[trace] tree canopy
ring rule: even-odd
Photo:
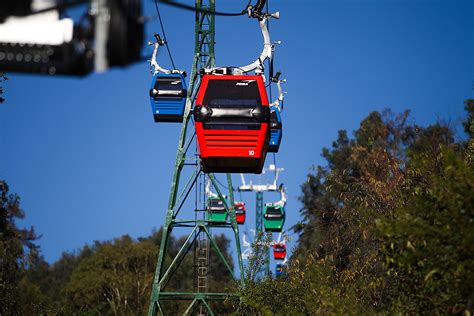
[[[7,184],[1,180],[0,187],[0,315],[81,314],[120,315],[140,315],[145,313],[150,302],[151,289],[161,240],[162,230],[154,231],[150,236],[134,239],[127,235],[108,241],[96,241],[91,245],[86,245],[74,252],[64,252],[59,260],[52,264],[48,264],[41,255],[39,248],[33,243],[37,238],[33,229],[19,229],[14,220],[24,218],[24,213],[20,207],[20,198],[15,194],[9,194]],[[193,250],[185,258],[167,286],[168,291],[193,291],[194,281]],[[210,251],[209,289],[214,291],[233,286],[232,277],[214,251]],[[229,240],[223,235],[217,235],[214,239],[228,261],[232,262],[229,252]],[[171,237],[169,243],[169,252],[167,262],[171,262],[171,256],[177,252],[186,239]],[[173,314],[180,314],[186,306],[184,302],[168,304],[166,309]],[[214,309],[222,313],[230,311],[225,304],[217,304]]]
[[[454,127],[440,121],[424,128],[411,121],[409,112],[395,114],[390,111],[370,113],[350,138],[345,130],[340,131],[331,148],[323,148],[322,155],[328,163],[324,166],[315,166],[302,187],[301,222],[293,228],[299,235],[298,245],[295,250],[285,277],[252,284],[242,293],[244,297],[242,309],[253,313],[294,314],[390,314],[394,313],[413,314],[453,314],[472,313],[474,309],[474,260],[474,171],[470,162],[472,135],[473,100],[467,100],[466,105],[468,117],[464,126],[470,137],[469,141],[456,141]]]

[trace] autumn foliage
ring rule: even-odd
[[[314,167],[302,187],[301,222],[293,228],[299,233],[298,244],[291,259],[287,275],[277,279],[269,278],[261,282],[250,282],[248,288],[242,291],[244,298],[240,308],[244,313],[293,315],[360,314],[468,314],[474,311],[474,171],[470,162],[469,141],[455,140],[454,127],[440,121],[425,128],[412,123],[408,112],[396,114],[386,110],[384,113],[372,112],[362,122],[351,138],[346,131],[340,131],[331,148],[324,148],[322,154],[328,165]],[[466,101],[467,118],[472,119],[473,110],[472,101]],[[471,139],[470,123],[465,123],[466,131]]]

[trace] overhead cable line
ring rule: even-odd
[[[222,16],[241,16],[247,14],[251,1],[249,0],[247,5],[242,11],[238,12],[226,12],[212,11],[208,9],[197,9],[193,6],[177,2],[173,0],[159,0],[157,1],[163,3],[163,4],[190,11],[199,12],[213,15]],[[85,4],[89,4],[93,1],[89,0],[73,0],[69,1],[65,1],[57,5],[42,9],[37,11],[29,12],[26,14],[19,16],[26,16],[44,13],[46,12],[59,10],[59,11],[81,5]],[[156,18],[157,17],[142,17],[143,22],[147,22]]]
[[[273,75],[273,57],[274,59],[273,53],[271,59],[268,60],[269,72],[269,78],[272,79]],[[269,92],[270,100],[272,100],[272,90],[271,81],[270,79],[269,86]],[[266,14],[269,15],[269,0],[267,0],[266,3]],[[270,20],[267,20],[267,26],[269,32],[270,30]]]
[[[76,1],[71,1],[63,2],[57,5],[35,11],[29,12],[23,15],[18,15],[21,16],[28,16],[32,15],[39,14],[51,11],[59,11],[76,6],[90,3],[90,0],[74,0]]]
[[[230,191],[229,188],[219,181],[217,177],[215,177],[216,182],[227,190]],[[232,189],[233,191],[233,188]]]
[[[241,16],[247,14],[248,10],[247,12],[249,6],[251,2],[251,0],[249,0],[249,1],[246,7],[240,12],[231,13],[227,12],[212,11],[208,9],[196,9],[194,6],[176,2],[173,0],[155,0],[155,2],[158,1],[166,5],[167,5],[179,8],[190,11],[204,13],[219,16]]]
[[[161,16],[157,0],[154,0],[155,6],[160,24],[163,35],[163,40],[164,38],[165,43],[168,53],[173,69],[176,69],[174,61],[171,53],[166,35]]]

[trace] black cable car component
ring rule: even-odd
[[[124,66],[137,61],[141,60],[141,50],[144,39],[144,24],[141,18],[142,14],[142,9],[141,0],[109,0],[108,4],[110,15],[110,20],[107,47],[107,55],[110,66]]]

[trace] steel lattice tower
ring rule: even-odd
[[[208,220],[205,215],[200,218],[194,212],[200,212],[205,214],[205,210],[193,210],[192,215],[188,214],[190,219],[178,219],[177,217],[190,193],[198,181],[201,174],[199,162],[194,152],[187,153],[195,140],[195,133],[193,125],[189,128],[192,107],[197,90],[199,77],[198,76],[199,69],[206,67],[213,67],[215,63],[214,45],[215,41],[215,0],[196,0],[195,37],[195,51],[187,98],[174,168],[169,200],[160,248],[153,283],[151,298],[148,315],[165,314],[162,302],[166,300],[176,301],[181,300],[191,301],[184,314],[193,313],[199,306],[199,313],[214,315],[209,302],[223,299],[236,294],[230,293],[209,293],[207,285],[207,269],[210,246],[214,250],[229,272],[240,285],[244,287],[244,274],[238,228],[234,208],[234,202],[231,175],[227,174],[228,199],[225,199],[213,174],[208,175],[213,187],[229,214],[230,221],[224,223]],[[173,276],[184,257],[190,250],[195,242],[196,245],[195,251],[200,252],[196,255],[197,280],[194,292],[165,292],[166,285]],[[232,228],[234,233],[240,278],[235,278],[234,272],[216,243],[209,229],[214,226]],[[172,230],[177,227],[184,227],[191,228],[191,232],[188,236],[169,266],[165,267],[165,261],[168,244]],[[184,186],[180,185],[183,170],[185,166],[195,166]]]

